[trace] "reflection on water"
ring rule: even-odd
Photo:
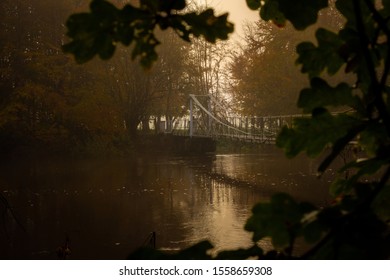
[[[133,159],[121,160],[45,161],[8,163],[0,169],[0,190],[10,203],[25,231],[9,216],[1,223],[0,234],[0,258],[13,259],[21,258],[46,259],[56,258],[55,249],[64,243],[68,235],[72,251],[71,259],[123,259],[133,250],[144,243],[149,233],[154,230],[157,234],[157,247],[169,250],[183,248],[203,239],[209,239],[219,250],[250,246],[251,242],[251,235],[242,229],[253,205],[257,202],[267,200],[273,193],[282,191],[290,193],[300,200],[309,200],[317,204],[323,204],[327,200],[326,178],[319,182],[314,176],[316,165],[305,159],[299,159],[292,162],[283,158],[278,151],[253,155],[221,155],[189,158],[140,156]]]

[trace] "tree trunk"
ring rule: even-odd
[[[161,128],[160,130],[161,122],[161,116],[157,116],[155,120],[155,130],[156,134],[162,133],[161,132]]]
[[[125,123],[127,124],[127,128],[128,134],[131,139],[133,139],[137,138],[138,133],[137,128],[139,123],[138,119],[136,120],[129,120]]]
[[[149,118],[143,118],[142,121],[142,131],[146,133],[148,133],[150,131],[149,122]]]

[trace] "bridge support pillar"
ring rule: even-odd
[[[190,98],[190,120],[189,135],[191,137],[193,137],[193,101],[191,97]]]
[[[212,119],[210,115],[208,115],[208,126],[207,131],[209,134],[210,136],[212,133]],[[208,110],[211,114],[212,109],[211,102],[211,97],[209,97],[207,101],[208,109]]]

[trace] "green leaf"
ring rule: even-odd
[[[334,160],[344,149],[366,126],[365,124],[361,124],[350,128],[346,133],[345,136],[341,137],[334,142],[333,144],[331,153],[323,160],[317,170],[321,173],[325,171]]]
[[[90,5],[91,12],[98,17],[103,18],[110,18],[112,19],[116,17],[119,10],[112,4],[109,2],[102,0],[93,0]]]
[[[384,220],[389,220],[390,218],[390,185],[386,185],[382,191],[381,191],[376,199],[373,204],[373,208],[379,217],[380,217]]]
[[[362,1],[351,1],[337,0],[335,4],[338,10],[346,19],[346,23],[344,29],[350,29],[358,33],[360,33],[357,27],[357,21],[355,5],[356,4],[359,6],[361,14],[361,19],[364,24],[364,28],[366,33],[365,36],[367,36],[371,39],[374,39],[377,33],[376,27],[377,23],[373,20],[372,13],[366,4]],[[361,33],[357,38],[360,38]],[[373,0],[368,0],[371,1]]]
[[[98,53],[100,58],[104,60],[110,59],[114,53],[116,48],[112,41],[110,37],[106,36],[100,36],[102,37],[98,37],[97,40],[96,45],[97,43],[100,47],[99,51]]]
[[[315,47],[315,45],[309,42],[300,43],[297,47],[297,52],[299,55],[297,62],[298,64],[302,64],[302,73],[308,73],[312,77],[319,76],[326,68],[329,75],[333,75],[338,72],[338,71],[344,63],[344,59],[340,55],[340,50],[344,43],[344,41],[336,34],[323,28],[319,28],[316,32],[316,36],[318,43],[318,47]]]
[[[357,211],[347,217],[343,215],[339,207],[332,207],[322,212],[321,221],[332,226],[332,238],[328,239],[326,246],[323,246],[316,256],[317,258],[338,259],[387,259],[389,246],[389,242],[386,231],[388,227],[385,222],[380,220],[371,210],[370,208],[365,208],[364,211]],[[368,244],[364,241],[368,239],[373,241]]]
[[[317,210],[317,207],[316,207],[312,204],[308,202],[300,202],[299,205],[299,207],[302,213],[309,213]]]
[[[354,1],[337,0],[335,4],[336,7],[339,12],[344,16],[347,21],[345,25],[346,28],[351,28],[356,30],[356,13],[354,5]],[[372,29],[371,12],[365,3],[361,2],[359,4],[363,18],[363,22],[366,24],[365,28],[367,28],[370,30],[367,30],[370,34],[373,30]],[[371,1],[373,0],[368,0]]]
[[[339,179],[334,180],[330,186],[329,191],[330,194],[335,197],[339,196],[339,195],[344,193],[348,193],[351,189],[347,180],[343,178],[344,179],[339,178]]]
[[[173,254],[173,259],[194,260],[210,260],[211,258],[209,251],[215,247],[207,240],[206,241],[202,241],[190,247],[180,251],[180,252],[174,255]]]
[[[260,203],[254,206],[253,211],[252,209],[253,215],[248,220],[245,226],[245,230],[253,232],[253,241],[257,241],[265,237],[271,237],[274,247],[282,249],[286,248],[291,245],[290,243],[298,234],[302,217],[305,213],[305,209],[309,209],[309,208],[299,204],[289,195],[281,193],[272,196],[270,203]]]
[[[346,137],[350,130],[362,124],[359,120],[345,114],[341,114],[334,116],[324,109],[315,109],[312,114],[312,118],[304,117],[295,119],[292,128],[284,127],[278,136],[276,142],[277,146],[283,148],[287,157],[293,157],[304,150],[310,157],[318,156],[324,149],[324,148],[335,143],[341,138]]]
[[[133,50],[132,53],[132,59],[138,58],[139,56],[141,65],[145,68],[150,68],[152,64],[157,58],[156,46],[160,44],[161,43],[157,40],[152,32],[146,33],[145,31],[145,33],[140,36],[142,36],[142,40],[137,40]]]
[[[164,253],[158,250],[148,247],[143,247],[139,248],[130,254],[129,255],[127,258],[129,260],[158,260],[169,259],[167,255]]]
[[[118,9],[108,2],[101,0],[93,0],[90,6],[92,13],[83,13],[72,15],[68,20],[66,24],[68,31],[67,35],[74,40],[63,46],[63,51],[74,54],[77,62],[83,63],[91,59],[96,55],[98,55],[103,59],[108,59],[113,55],[115,48],[114,39],[112,35],[114,26],[113,23],[118,14]]]
[[[320,78],[312,78],[311,81],[311,88],[307,88],[302,90],[299,97],[298,102],[298,107],[303,109],[304,113],[309,113],[314,109],[319,107],[334,106],[332,107],[343,106],[348,106],[354,108],[358,102],[358,98],[352,94],[352,88],[348,84],[344,83],[339,83],[336,87],[332,87],[324,80]]]
[[[247,4],[251,9],[257,10],[261,5],[260,14],[262,19],[267,20],[271,20],[277,24],[283,25],[286,19],[290,21],[297,30],[302,30],[313,24],[317,21],[318,13],[321,9],[327,7],[327,0],[319,0],[315,1],[309,0],[297,0],[293,1],[289,0],[266,0],[263,5],[256,3],[260,1],[251,0],[247,0]]]
[[[188,25],[192,27],[192,32],[194,36],[198,37],[202,35],[206,40],[212,43],[215,43],[217,39],[222,39],[224,40],[228,38],[228,35],[234,31],[234,25],[227,21],[228,14],[227,13],[220,16],[215,16],[213,9],[208,9],[198,14],[194,12],[183,15],[183,19]]]
[[[388,18],[388,17],[390,14],[390,0],[382,0],[383,9],[382,11],[382,15],[384,18]]]
[[[339,173],[346,172],[352,169],[357,169],[352,171],[353,175],[347,180],[340,179],[335,182],[331,187],[331,191],[334,195],[338,195],[342,193],[349,193],[353,189],[361,186],[358,183],[360,179],[364,176],[369,176],[374,174],[380,170],[384,166],[389,163],[389,159],[372,158],[370,159],[363,159],[353,161],[343,166],[339,171]]]
[[[332,207],[328,207],[319,212],[317,216],[319,222],[325,227],[331,227],[334,225],[335,221],[338,221],[343,215],[339,207],[338,206],[334,206]]]
[[[263,20],[267,21],[271,20],[275,23],[279,25],[284,25],[286,20],[284,15],[280,12],[278,2],[276,1],[267,1],[263,6],[260,11],[260,15]]]
[[[328,228],[326,227],[317,220],[313,220],[315,221],[309,223],[303,227],[303,235],[305,239],[306,242],[310,243],[314,243],[318,242],[323,235],[327,230]]]
[[[163,1],[157,1],[159,4],[159,10],[161,11],[165,11],[169,13],[172,11],[170,10],[183,10],[186,6],[186,1],[184,0],[165,0]]]
[[[366,130],[363,131],[360,135],[359,139],[359,143],[366,153],[371,156],[374,156],[378,154],[380,155],[380,149],[386,145],[388,145],[389,140],[386,127],[383,123],[370,123]]]
[[[328,0],[315,0],[317,1],[309,0],[297,0],[293,1],[289,0],[270,0],[277,2],[281,12],[293,25],[297,30],[302,30],[313,24],[317,22],[318,12],[322,9],[328,7]]]
[[[256,257],[256,258],[260,258],[263,257],[263,250],[259,247],[256,245],[253,246],[247,249],[228,250],[220,252],[219,252],[216,258],[214,259],[231,260],[243,260]]]
[[[123,7],[123,9],[119,11],[118,18],[120,21],[126,24],[131,24],[138,20],[144,19],[150,17],[150,11],[137,8],[129,4],[128,4]]]
[[[140,5],[141,9],[148,10],[153,13],[156,13],[159,9],[160,1],[158,0],[140,0]]]
[[[246,0],[247,6],[252,10],[258,10],[260,8],[261,4],[260,0]]]
[[[352,26],[356,25],[355,24],[355,13],[352,1],[337,0],[335,4],[336,7],[339,12],[351,23],[353,23]]]

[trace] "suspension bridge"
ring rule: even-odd
[[[242,116],[237,114],[228,106],[227,102],[223,102],[210,95],[191,95],[189,97],[189,114],[174,120],[171,133],[174,135],[192,137],[212,138],[217,140],[223,138],[246,142],[270,144],[275,143],[276,137],[283,126],[291,126],[294,118],[303,116],[301,115],[262,116],[264,117],[252,116]]]

